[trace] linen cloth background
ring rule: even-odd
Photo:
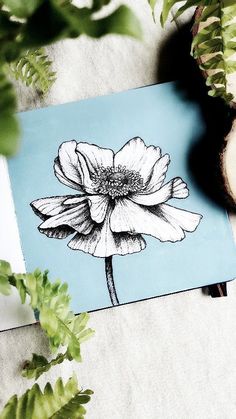
[[[228,284],[229,297],[214,300],[207,296],[200,290],[196,290],[128,305],[91,314],[90,326],[96,330],[95,337],[82,345],[83,364],[67,362],[53,369],[38,380],[41,387],[49,380],[54,381],[61,375],[65,380],[75,371],[83,388],[92,388],[95,393],[87,407],[87,419],[234,419],[236,415],[236,282],[232,282]],[[146,0],[130,0],[125,1],[134,9],[141,20],[144,32],[144,39],[143,43],[125,37],[111,36],[98,40],[93,40],[83,37],[77,40],[68,40],[48,48],[49,54],[53,58],[58,77],[56,82],[48,96],[42,100],[34,91],[18,85],[19,109],[24,110],[36,107],[62,103],[124,90],[174,78],[180,63],[176,62],[176,67],[168,65],[166,45],[175,45],[169,40],[178,38],[186,18],[173,23],[169,22],[164,30],[157,24],[153,23],[150,11]],[[50,357],[47,341],[39,327],[35,325],[0,333],[0,357],[1,375],[0,402],[1,408],[13,393],[22,394],[33,383],[19,376],[23,360],[30,358],[32,351]],[[176,54],[176,51],[170,49],[169,54]]]

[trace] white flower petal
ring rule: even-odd
[[[78,156],[76,152],[76,148],[77,144],[75,140],[64,142],[63,142],[59,148],[58,153],[59,160],[62,171],[67,179],[68,179],[75,183],[75,184],[82,185],[82,179],[78,160]]]
[[[72,197],[69,195],[67,196],[59,196],[49,197],[38,199],[34,201],[30,204],[32,208],[36,213],[36,214],[40,216],[44,219],[58,214],[64,211],[65,209],[64,204],[65,203],[63,202]]]
[[[141,235],[131,235],[127,233],[117,234],[111,232],[109,222],[109,213],[105,219],[104,223],[100,226],[94,228],[91,233],[85,236],[81,234],[76,234],[73,238],[68,244],[69,247],[74,250],[79,250],[97,257],[107,257],[113,255],[124,255],[139,252],[144,249],[146,245],[144,240]]]
[[[144,193],[151,193],[157,191],[162,185],[164,181],[170,160],[170,156],[167,154],[165,154],[156,162],[152,169],[149,179],[148,179]]]
[[[172,198],[186,198],[189,193],[186,183],[180,178],[174,178],[169,182],[155,192],[147,194],[135,194],[130,197],[131,200],[136,203],[147,206],[153,206],[167,201]]]
[[[70,227],[66,226],[62,226],[54,228],[45,229],[41,229],[39,225],[38,230],[45,235],[50,238],[61,239],[67,238],[67,237],[75,232],[75,230]]]
[[[202,218],[202,215],[181,209],[173,207],[169,205],[165,204],[162,204],[157,207],[156,211],[158,212],[160,211],[163,217],[170,223],[174,225],[176,224],[185,231],[190,232],[191,232],[195,231],[199,224]]]
[[[89,144],[85,142],[81,142],[77,144],[76,150],[81,154],[82,154],[86,161],[89,171],[94,172],[95,172],[97,168],[102,167],[114,166],[113,165],[114,153],[112,150],[104,148],[98,146],[93,144]]]
[[[61,213],[49,218],[40,225],[40,231],[44,229],[49,229],[64,226],[68,226],[79,232],[84,234],[88,234],[92,229],[94,225],[91,219],[88,203],[85,201],[72,208],[70,208]]]
[[[63,172],[59,161],[59,160],[58,156],[54,161],[54,171],[55,175],[61,183],[62,183],[67,186],[77,190],[82,191],[82,189],[80,185],[67,178]]]
[[[96,194],[96,190],[94,188],[94,183],[92,177],[92,172],[90,171],[86,161],[82,154],[81,155],[78,151],[77,153],[78,159],[81,173],[83,185],[83,188],[87,193],[92,194]]]
[[[168,241],[175,242],[183,239],[185,236],[184,230],[188,231],[192,231],[196,228],[200,221],[201,217],[200,215],[172,207],[164,204],[149,208],[143,207],[127,199],[119,199],[117,202],[111,216],[111,228],[113,232],[129,232],[138,234],[138,233],[150,235],[155,237],[161,241]]]
[[[148,179],[154,165],[161,155],[160,148],[152,146],[147,147],[142,139],[138,137],[136,137],[127,142],[115,155],[114,160],[114,166],[117,167],[118,165],[125,166],[129,170],[133,170],[139,172],[145,183]]]
[[[73,195],[68,197],[63,203],[63,205],[72,205],[74,206],[86,200],[87,200],[87,195],[82,195],[82,194],[80,195]]]
[[[88,202],[90,207],[90,211],[91,217],[96,223],[100,223],[104,220],[107,210],[109,202],[109,196],[105,195],[91,195],[89,196],[88,197]]]
[[[181,178],[178,177],[173,179],[172,197],[173,198],[183,199],[188,197],[189,195],[189,191],[187,185]]]

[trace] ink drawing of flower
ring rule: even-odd
[[[72,189],[77,193],[63,196],[55,196],[37,199],[31,203],[33,210],[43,221],[38,228],[40,232],[51,238],[63,239],[73,235],[67,246],[74,250],[79,250],[97,257],[105,258],[107,283],[112,303],[115,305],[119,303],[115,288],[112,269],[112,256],[131,254],[143,250],[146,245],[143,235],[150,235],[162,242],[175,242],[183,240],[186,232],[194,232],[203,216],[198,214],[171,206],[167,202],[173,198],[183,199],[190,195],[186,184],[179,176],[164,183],[170,159],[168,154],[162,155],[159,147],[147,146],[141,138],[137,137],[128,141],[116,154],[111,150],[84,142],[68,141],[61,144],[54,165],[54,172],[60,182]]]

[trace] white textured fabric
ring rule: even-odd
[[[229,297],[214,300],[197,290],[128,305],[91,314],[90,326],[96,330],[95,338],[82,345],[83,364],[66,363],[54,368],[47,374],[38,380],[41,385],[51,378],[53,382],[61,375],[67,379],[75,370],[83,388],[89,387],[96,392],[87,406],[89,419],[236,419],[236,283],[232,282],[228,285]],[[49,51],[54,60],[54,66],[58,73],[58,79],[47,98],[42,102],[36,94],[19,86],[20,109],[27,109],[40,106],[65,102],[127,89],[157,82],[157,69],[159,48],[170,31],[176,30],[175,24],[169,25],[163,30],[153,23],[146,0],[130,0],[129,2],[141,19],[145,34],[143,44],[127,38],[111,36],[98,41],[93,41],[84,37],[78,40],[65,41],[50,48]],[[0,333],[0,356],[1,376],[0,401],[2,406],[12,393],[20,393],[33,384],[20,376],[20,368],[24,360],[31,357],[32,351],[49,357],[47,342],[38,325],[35,325]]]

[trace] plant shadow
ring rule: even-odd
[[[232,204],[226,195],[220,168],[220,154],[223,149],[225,135],[230,131],[232,117],[230,108],[220,99],[212,98],[208,96],[204,78],[196,62],[190,55],[192,36],[191,31],[192,23],[190,22],[180,27],[176,32],[172,33],[169,37],[160,47],[157,74],[159,82],[177,80],[176,87],[178,93],[183,100],[198,104],[206,128],[203,136],[198,141],[193,143],[188,154],[188,169],[192,174],[194,182],[204,195],[217,205],[228,209],[232,207]]]
[[[178,28],[176,32],[171,34],[160,47],[157,72],[158,80],[162,82],[166,81],[177,80],[176,87],[178,93],[182,99],[191,103],[196,103],[200,108],[201,115],[205,125],[205,131],[203,136],[193,143],[189,150],[187,158],[188,168],[191,173],[196,186],[199,188],[206,198],[211,200],[213,204],[227,209],[235,213],[235,205],[227,195],[224,188],[224,183],[221,171],[220,156],[224,147],[224,138],[231,129],[233,114],[235,117],[235,111],[231,110],[222,100],[210,97],[207,93],[207,89],[203,75],[200,70],[197,63],[190,55],[192,36],[191,31],[192,21]],[[211,287],[203,287],[202,293],[209,296]]]

